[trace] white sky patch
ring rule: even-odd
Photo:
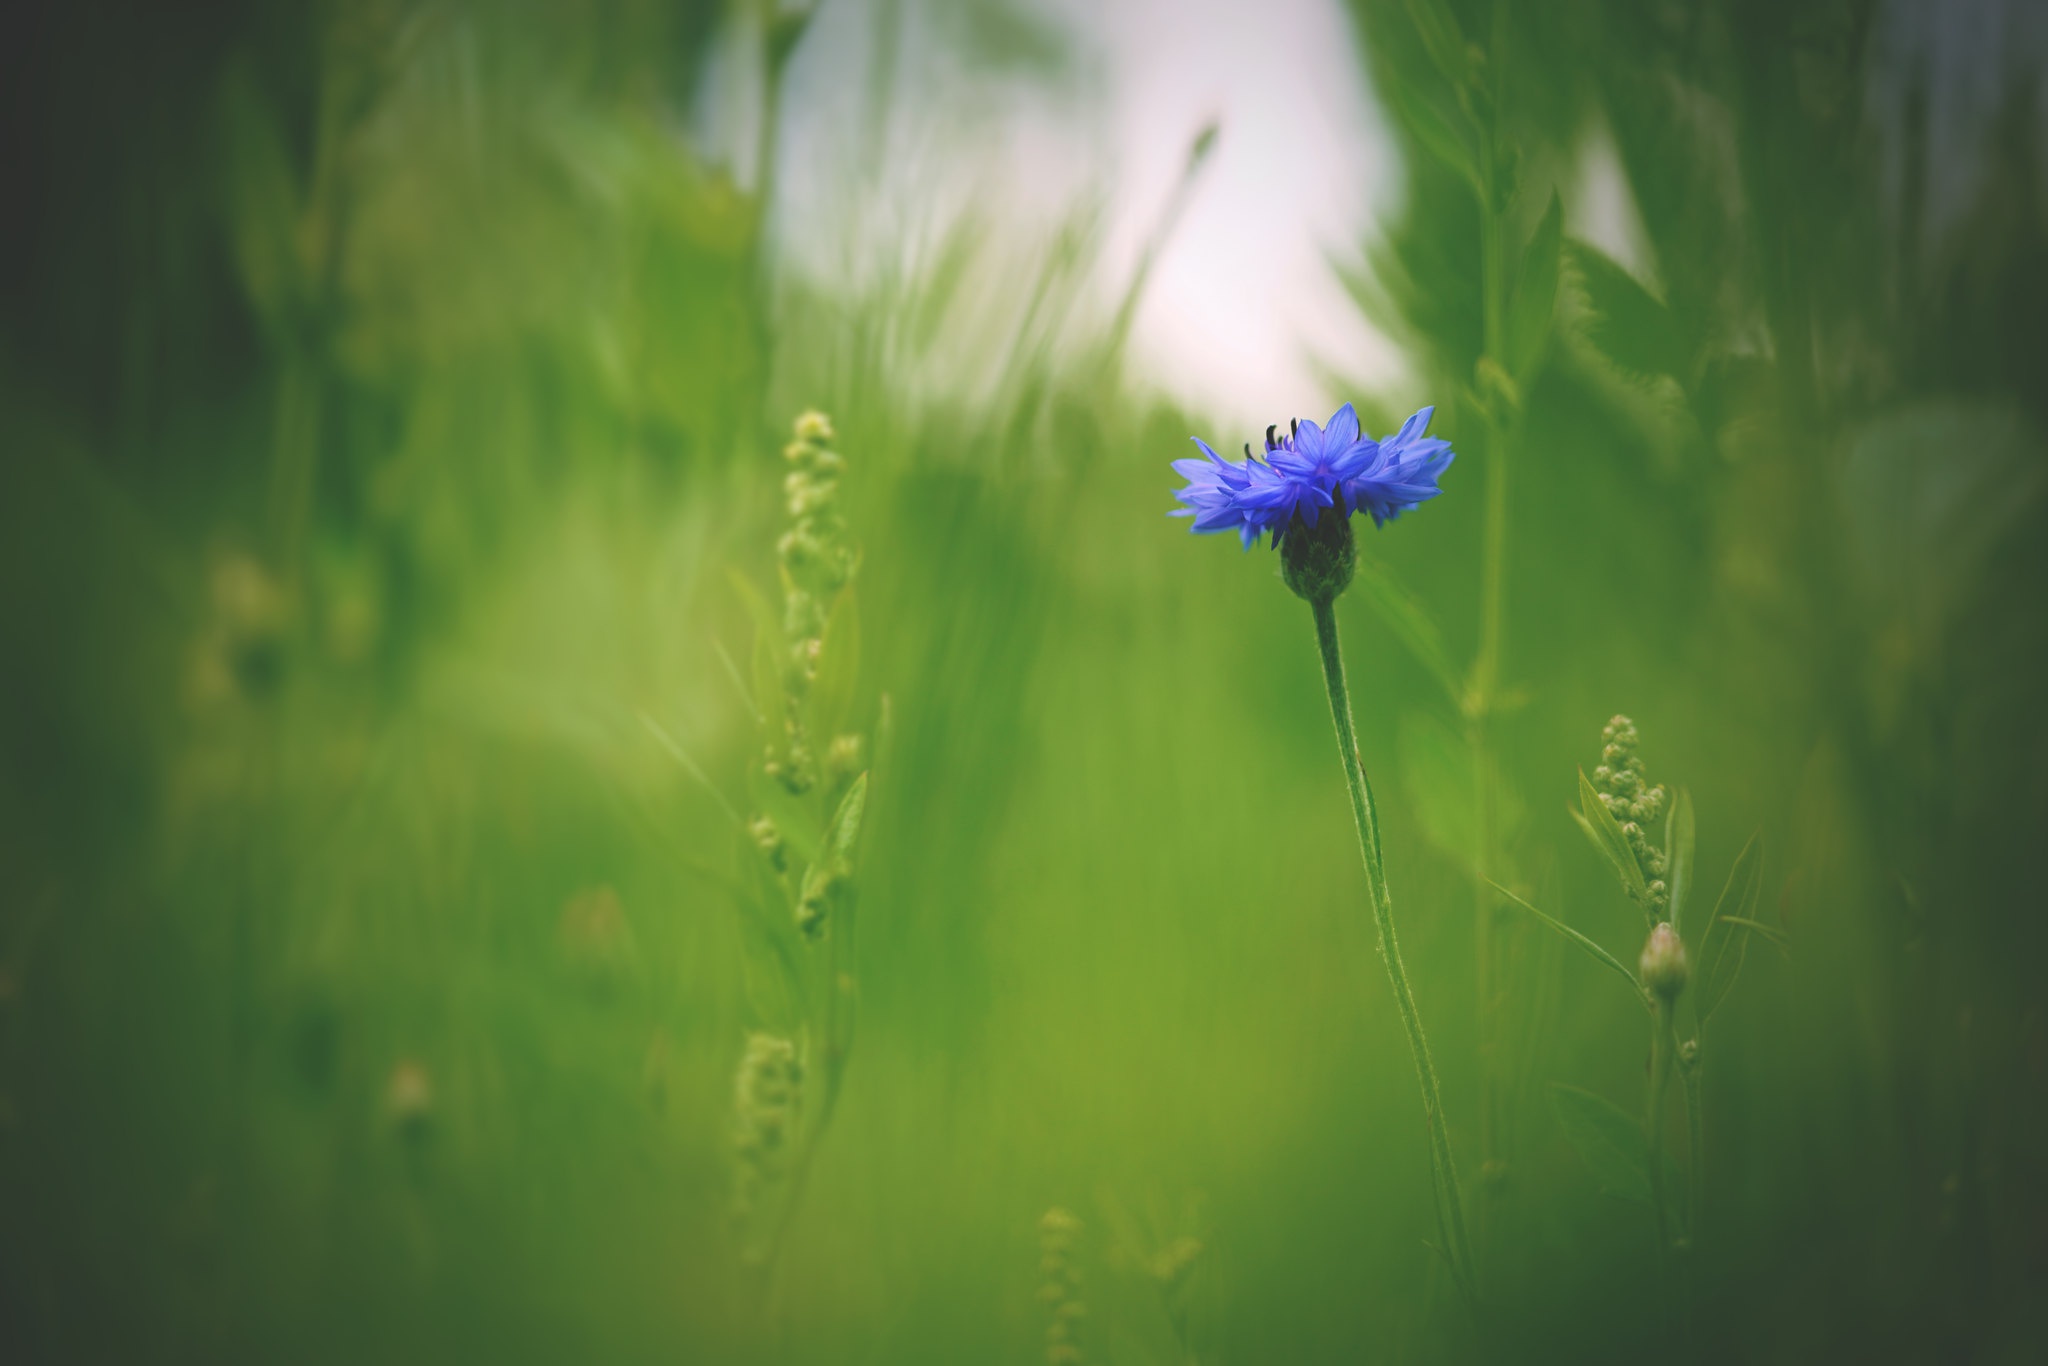
[[[1220,137],[1175,233],[1157,262],[1131,333],[1132,358],[1139,372],[1194,410],[1239,431],[1300,415],[1322,419],[1348,396],[1329,393],[1316,364],[1377,384],[1396,382],[1403,369],[1397,349],[1367,325],[1334,276],[1330,259],[1355,259],[1376,208],[1384,214],[1399,196],[1401,167],[1392,139],[1364,87],[1356,41],[1346,18],[1330,0],[1273,0],[1254,6],[1227,0],[1131,0],[1093,12],[1113,82],[1106,130],[1118,167],[1110,259],[1130,261],[1172,190],[1195,132],[1212,118],[1220,122]]]
[[[1356,38],[1336,0],[1129,0],[1019,5],[1065,35],[1071,55],[1062,71],[975,69],[946,54],[945,0],[900,0],[903,23],[886,118],[874,118],[877,24],[892,0],[826,0],[789,69],[777,195],[781,249],[811,277],[859,283],[900,268],[963,207],[1019,237],[1044,236],[1091,196],[1102,203],[1101,257],[1089,290],[1106,325],[1183,171],[1193,137],[1212,120],[1221,133],[1173,235],[1156,261],[1128,341],[1132,373],[1210,421],[1225,446],[1289,416],[1323,417],[1352,394],[1329,393],[1326,369],[1406,401],[1401,353],[1366,323],[1337,280],[1330,260],[1357,260],[1372,224],[1396,211],[1402,173],[1393,139],[1366,88]],[[700,143],[746,143],[745,86],[729,79],[709,84],[698,118]],[[743,180],[751,168],[736,145],[730,157]]]
[[[1565,232],[1598,248],[1627,270],[1646,287],[1661,294],[1656,258],[1611,130],[1604,118],[1595,118],[1580,136],[1574,180],[1565,203]]]

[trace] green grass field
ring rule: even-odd
[[[0,1355],[17,1362],[1289,1363],[1375,1361],[2036,1361],[2048,1347],[2048,925],[2037,857],[2048,822],[2048,347],[2048,54],[2023,3],[1976,5],[1977,29],[1913,4],[1351,1],[1356,59],[1404,157],[1401,212],[1338,267],[1355,306],[1402,349],[1411,378],[1351,394],[1375,435],[1427,402],[1458,453],[1440,499],[1360,539],[1358,581],[1335,604],[1402,948],[1435,1059],[1472,1247],[1469,1294],[1442,1253],[1427,1126],[1375,931],[1307,607],[1281,585],[1275,556],[1171,523],[1174,458],[1254,439],[1174,406],[1134,371],[1116,304],[1088,294],[1100,236],[955,229],[859,280],[816,279],[779,252],[775,203],[677,132],[708,74],[748,60],[765,101],[803,100],[804,14],[680,3],[145,5],[109,2],[37,17],[2,58],[13,186],[0,254]],[[1687,792],[1685,1066],[1651,1105],[1652,1015],[1532,906],[1636,969],[1648,921],[1573,818],[1614,714],[1633,717],[1650,781]],[[1589,119],[1609,129],[1658,269],[1648,281],[1562,228],[1554,205]],[[961,72],[1038,70],[1059,13],[976,0]],[[880,57],[946,7],[871,4],[869,98],[912,119],[946,112]],[[820,552],[786,546],[790,470],[815,470]]]

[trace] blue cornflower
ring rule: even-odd
[[[1247,550],[1269,531],[1277,547],[1297,515],[1308,528],[1315,528],[1322,508],[1338,507],[1346,520],[1354,510],[1367,509],[1379,525],[1440,492],[1434,481],[1452,459],[1448,441],[1423,436],[1434,409],[1423,408],[1394,435],[1379,443],[1362,435],[1353,405],[1345,404],[1323,428],[1311,421],[1297,421],[1283,437],[1272,426],[1267,429],[1263,462],[1247,447],[1244,461],[1225,461],[1201,438],[1193,438],[1207,460],[1174,460],[1173,468],[1189,482],[1174,495],[1184,506],[1170,515],[1194,517],[1194,533],[1236,530]]]
[[[1354,408],[1347,403],[1335,413],[1325,429],[1310,420],[1293,423],[1288,436],[1275,439],[1275,428],[1268,428],[1268,462],[1282,478],[1266,502],[1275,519],[1270,524],[1277,540],[1298,514],[1309,528],[1316,526],[1320,509],[1332,506],[1346,482],[1365,472],[1373,443],[1362,437]]]
[[[1344,481],[1343,491],[1347,507],[1370,512],[1377,526],[1442,493],[1436,480],[1455,458],[1448,440],[1425,435],[1435,409],[1431,406],[1420,409],[1405,422],[1398,432],[1374,444],[1374,455],[1361,472]]]
[[[1172,462],[1174,470],[1189,482],[1174,495],[1184,506],[1168,515],[1194,517],[1193,532],[1206,534],[1237,529],[1248,551],[1272,520],[1266,506],[1272,496],[1271,487],[1279,477],[1272,469],[1251,457],[1248,444],[1244,462],[1226,461],[1197,436],[1194,440],[1207,459],[1183,459]]]

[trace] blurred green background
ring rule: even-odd
[[[1363,541],[1368,571],[1338,606],[1401,926],[1474,1215],[1489,1310],[1473,1324],[1438,1266],[1415,1081],[1373,942],[1306,612],[1263,553],[1189,537],[1162,516],[1191,431],[1230,451],[1248,436],[1133,363],[1129,325],[1176,218],[1106,268],[1104,218],[1077,200],[1032,226],[943,213],[862,269],[817,270],[839,235],[888,234],[906,152],[899,121],[978,136],[947,101],[1001,81],[1066,99],[1080,11],[997,3],[382,3],[165,6],[98,0],[16,21],[2,58],[9,193],[0,244],[0,1349],[10,1361],[1045,1361],[1040,1216],[1073,1212],[1085,1359],[1111,1363],[1650,1359],[2028,1361],[2048,1352],[2048,1041],[2039,845],[2048,824],[2048,445],[2048,131],[2042,19],[2025,3],[1353,3],[1338,18],[1398,164],[1399,197],[1333,259],[1329,293],[1399,347],[1400,372],[1324,354],[1325,379],[1383,433],[1425,401],[1460,452],[1441,500]],[[813,406],[833,416],[860,567],[860,714],[885,706],[859,863],[858,1040],[772,1267],[747,1266],[733,1225],[735,1068],[763,1017],[741,884],[756,850],[729,818],[760,745],[743,682],[756,628],[732,574],[771,584],[790,420]],[[1558,1080],[1640,1109],[1648,1034],[1624,990],[1474,880],[1490,875],[1634,961],[1643,925],[1565,812],[1614,712],[1637,719],[1652,779],[1691,789],[1707,896],[1761,831],[1766,917],[1791,947],[1752,953],[1704,1059],[1706,1205],[1684,1268],[1691,1312],[1660,1312],[1647,1211],[1603,1193],[1544,1098]],[[838,178],[797,195],[777,164],[779,118],[828,77],[863,95]],[[1543,232],[1591,145],[1603,147],[1634,221],[1637,261]],[[1492,354],[1487,291],[1530,290],[1549,259],[1557,281],[1512,358]],[[708,99],[753,107],[738,156],[689,135]],[[1499,568],[1498,685],[1473,703],[1489,562]],[[1237,212],[1282,215],[1317,186],[1279,182]],[[1187,129],[1185,187],[1198,190],[1211,146]]]

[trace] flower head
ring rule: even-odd
[[[1244,461],[1226,461],[1198,437],[1193,439],[1207,459],[1178,459],[1172,466],[1188,483],[1174,495],[1184,506],[1169,515],[1192,517],[1196,534],[1236,530],[1247,550],[1269,532],[1277,548],[1298,517],[1303,526],[1314,530],[1324,509],[1333,509],[1340,520],[1363,508],[1379,525],[1440,492],[1435,479],[1453,459],[1448,441],[1424,435],[1434,408],[1421,409],[1396,434],[1377,442],[1362,435],[1353,405],[1345,404],[1324,427],[1307,420],[1292,422],[1285,436],[1268,427],[1262,460],[1247,447]]]
[[[1168,515],[1194,517],[1193,531],[1200,534],[1237,530],[1247,551],[1270,525],[1270,517],[1263,510],[1272,483],[1279,477],[1269,467],[1248,456],[1244,462],[1226,461],[1198,437],[1193,439],[1207,460],[1188,458],[1172,462],[1174,470],[1189,482],[1174,495],[1184,506]]]
[[[1447,440],[1425,435],[1435,409],[1431,406],[1420,409],[1405,422],[1398,432],[1377,442],[1374,457],[1358,475],[1346,480],[1342,489],[1348,507],[1369,512],[1378,526],[1442,492],[1436,481],[1455,457]]]

